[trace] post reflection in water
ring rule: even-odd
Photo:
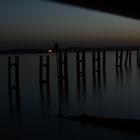
[[[49,58],[50,56],[48,55],[46,56],[40,56],[39,61],[39,79],[40,93],[41,105],[43,109],[45,109],[45,105],[49,111],[50,109],[50,58]]]
[[[125,66],[125,69],[127,77],[128,79],[130,77],[132,72],[132,68],[130,64],[129,66]]]
[[[116,80],[118,84],[123,84],[124,78],[124,72],[127,76],[125,77],[129,78],[130,77],[132,72],[131,65],[123,67],[116,67]]]
[[[40,83],[40,93],[41,105],[42,109],[45,109],[45,105],[49,111],[50,109],[50,103],[51,105],[50,98],[50,93],[47,88],[47,84],[45,83]]]
[[[123,82],[123,68],[121,67],[116,67],[116,80],[118,84],[120,81]]]
[[[96,89],[100,90],[101,84],[101,73],[99,72],[97,73],[93,72],[93,86],[96,91]],[[106,80],[105,77],[104,75],[104,80]]]
[[[8,59],[8,83],[9,99],[9,107],[11,116],[15,111],[14,110],[14,104],[13,100],[15,99],[16,101],[16,113],[18,113],[19,115],[21,107],[20,100],[20,96],[19,81],[19,56],[9,56]]]

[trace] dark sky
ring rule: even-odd
[[[17,41],[38,41],[42,42],[44,41],[49,44],[55,41],[57,41],[66,46],[72,46],[100,44],[140,44],[140,21],[113,15],[99,12],[80,8],[48,2],[46,2],[39,0],[0,0],[0,42]]]

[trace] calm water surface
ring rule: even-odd
[[[84,126],[78,122],[74,122],[67,120],[63,120],[60,122],[58,118],[53,117],[53,115],[58,114],[59,109],[58,96],[56,57],[54,53],[50,57],[50,92],[48,93],[44,85],[42,93],[40,89],[39,76],[39,55],[19,55],[19,66],[20,78],[19,85],[20,83],[19,101],[17,106],[16,94],[15,91],[12,91],[12,103],[9,96],[8,85],[8,56],[4,55],[0,57],[0,123],[1,133],[0,137],[19,139],[24,139],[28,138],[33,139],[61,139],[100,139],[104,138],[119,139],[139,139],[140,135],[135,135],[118,131],[111,129],[88,125]],[[68,53],[68,60],[69,63],[68,68],[68,92],[63,91],[62,96],[62,113],[66,115],[79,115],[82,113],[86,113],[90,115],[95,115],[103,117],[125,118],[129,118],[140,119],[140,68],[137,66],[135,52],[132,56],[132,63],[131,67],[123,67],[117,71],[115,65],[115,57],[114,53],[110,52],[107,55],[106,72],[101,74],[101,79],[97,76],[93,81],[92,64],[92,55],[90,52],[86,54],[86,83],[83,87],[81,83],[80,88],[77,88],[76,65],[76,53]]]

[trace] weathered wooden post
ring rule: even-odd
[[[126,52],[125,62],[125,66],[127,66],[128,59],[129,53],[128,49]]]
[[[96,67],[96,62],[95,64],[96,60],[95,62],[96,58],[96,52],[94,50],[92,53],[92,65],[93,71],[93,75],[95,75]]]
[[[116,50],[116,67],[118,67],[118,50]]]
[[[94,51],[93,51],[92,55],[92,59],[93,71],[93,75],[95,75],[95,73],[100,73],[101,69],[101,59],[100,50],[96,51],[98,52]],[[103,64],[105,67],[105,61],[104,59]],[[104,53],[104,57],[105,59],[105,55]],[[96,54],[97,54],[97,55],[96,56]]]
[[[39,77],[40,91],[41,103],[43,110],[45,106],[45,102],[47,102],[47,105],[49,109],[50,103],[50,57],[49,55],[43,56],[41,55],[39,58]]]
[[[59,70],[60,80],[61,94],[63,91],[63,89],[65,89],[65,93],[68,93],[68,55],[66,51],[60,51],[59,54]]]
[[[116,50],[116,68],[121,67],[122,67],[123,59],[123,50],[118,51],[120,50]],[[120,54],[120,55],[119,56],[119,54]]]
[[[106,51],[103,51],[103,65],[102,63],[103,69],[103,73],[106,69]]]
[[[129,61],[129,66],[131,66],[131,50],[126,50],[125,65],[126,67],[128,63],[128,59]]]
[[[80,79],[80,57],[79,52],[76,52],[76,63],[77,77],[77,84],[78,90],[80,87],[80,82],[81,84]]]
[[[93,74],[93,80],[95,80],[96,76],[96,72],[98,76],[99,79],[101,75],[101,54],[100,50],[96,51],[94,50],[92,54],[92,60]],[[104,61],[103,59],[103,64],[104,66],[103,66],[105,69],[105,59]],[[105,52],[103,58],[104,59],[105,57]]]
[[[83,87],[85,90],[86,84],[86,62],[85,51],[82,51],[82,73],[81,73],[83,77]]]
[[[97,58],[96,59],[97,63],[97,67],[96,72],[98,72],[98,75],[100,73],[101,69],[101,58],[100,51],[98,51],[97,54]]]
[[[77,69],[76,67],[77,71],[77,87],[80,88],[81,79],[80,78],[82,77],[83,82],[82,80],[83,84],[83,89],[86,85],[86,64],[85,51],[79,52],[78,50],[76,53],[76,63]]]
[[[49,55],[46,56],[40,56],[39,63],[39,77],[40,89],[44,83],[45,84],[47,85],[47,90],[49,93],[50,89],[50,62],[49,58],[50,60]],[[45,80],[44,78],[45,76]]]
[[[131,66],[132,53],[130,49],[129,52],[129,66]]]
[[[123,50],[121,50],[120,53],[120,62],[119,66],[122,67],[123,59]]]
[[[16,112],[19,113],[20,111],[20,97],[19,93],[20,95],[19,91],[20,93],[19,88],[19,56],[17,56],[13,57],[13,61],[15,62],[12,62],[12,58],[10,55],[8,58],[8,83],[9,97],[9,101],[11,114],[13,111],[13,102],[12,95],[12,91],[15,91],[16,95]],[[13,74],[14,76],[14,77],[12,76]]]
[[[60,59],[58,58],[62,57],[60,55],[60,49],[58,43],[56,42],[54,46],[54,50],[56,54],[56,59],[57,69],[57,73],[58,87],[58,106],[59,116],[59,120],[61,120],[62,112],[62,100],[61,87],[60,73],[60,67],[59,69],[60,65],[59,66],[60,61],[59,63]]]

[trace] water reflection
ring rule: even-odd
[[[104,69],[103,72],[103,86],[106,87],[107,82],[106,69]]]
[[[48,110],[50,107],[50,102],[51,104],[50,100],[51,98],[50,97],[50,93],[48,89],[48,87],[46,83],[40,83],[40,93],[41,105],[44,110],[46,105],[47,107]],[[48,104],[46,104],[46,103],[47,103]]]
[[[132,73],[132,68],[130,64],[129,66],[125,66],[126,77],[129,78],[130,77]]]
[[[129,106],[131,96],[135,97],[135,94],[131,94],[128,92],[129,96],[118,96],[115,94],[116,80],[121,86],[124,81],[125,86],[120,88],[120,91],[126,86],[130,85],[130,88],[133,87],[127,79],[131,76],[132,70],[131,66],[118,68],[110,67],[106,69],[102,66],[98,72],[92,71],[92,63],[87,62],[84,52],[77,53],[80,57],[77,56],[77,63],[74,68],[70,65],[68,68],[68,60],[66,51],[65,54],[63,53],[59,61],[61,60],[60,65],[59,63],[60,87],[61,92],[60,101],[63,113],[70,114],[79,114],[85,112],[90,114],[95,112],[99,115],[109,115],[112,117],[116,117],[117,112],[122,118],[123,114],[125,117],[130,116],[134,113],[134,117],[139,117],[137,113],[133,112],[134,109],[138,110],[138,102],[137,97],[138,99],[138,93],[135,100],[137,104],[135,108],[135,101],[133,106]],[[20,90],[24,91],[22,95],[24,101],[29,99],[33,100],[31,111],[32,109],[30,116],[36,114],[39,120],[40,114],[38,114],[38,101],[41,101],[41,106],[43,110],[41,110],[46,119],[42,120],[44,125],[48,117],[46,117],[43,111],[45,110],[45,113],[50,115],[50,113],[54,114],[58,113],[58,101],[57,90],[58,92],[57,86],[57,82],[50,82],[58,78],[54,77],[56,76],[54,67],[50,66],[56,63],[50,64],[50,57],[42,56],[36,57],[37,60],[39,60],[39,63],[33,64],[36,66],[37,72],[34,77],[30,80],[35,82],[40,89],[39,95],[37,88],[33,86],[29,88],[34,89],[28,91],[28,85],[24,85],[28,92],[26,94],[24,89],[20,89],[19,85],[24,83],[28,78],[30,82],[29,76],[31,72],[28,67],[28,73],[24,70],[22,72],[26,74],[27,78],[25,81],[21,83],[19,76],[19,62],[18,57],[8,57],[8,80],[9,98],[9,102],[10,112],[13,117],[15,117],[14,113],[21,113]],[[73,72],[75,70],[77,71],[73,75],[73,79],[66,77],[71,75],[67,73]],[[127,107],[123,104],[121,98],[125,98]],[[24,110],[28,110],[27,106],[22,106]],[[124,105],[124,109],[121,110],[122,111],[120,114],[120,108]],[[97,93],[96,96],[92,96],[92,92]],[[26,120],[29,116],[25,112],[24,116],[27,116]],[[61,125],[58,130],[61,132]],[[72,61],[76,59],[74,54],[74,58]],[[115,64],[111,59],[111,63]],[[36,75],[40,77],[35,78]],[[107,87],[106,91],[103,89]],[[98,97],[98,93],[101,93],[99,96]],[[90,58],[92,54],[90,52]],[[68,76],[65,76],[64,72]],[[39,81],[35,81],[36,78]],[[72,80],[76,78],[78,80]],[[36,95],[35,93],[30,91],[35,91]],[[41,131],[44,129],[43,126]],[[140,73],[136,73],[135,77],[136,75]],[[93,78],[91,77],[93,73]],[[131,79],[135,82],[133,78]],[[50,85],[52,83],[55,85]],[[54,88],[54,90],[49,88]],[[52,120],[52,125],[54,122]],[[65,121],[63,127],[65,126]],[[60,134],[60,139],[62,138]],[[27,61],[27,57],[25,60]],[[51,73],[50,71],[54,71]],[[95,97],[94,99],[91,97]],[[113,56],[107,56],[112,57]],[[17,64],[14,63],[17,62]],[[27,67],[24,68],[27,69]],[[140,67],[137,68],[140,69]],[[34,122],[37,123],[37,121]]]
[[[121,67],[117,67],[116,70],[116,80],[118,84],[121,80],[122,83],[123,79],[123,68]]]
[[[125,77],[124,74],[125,72],[127,79],[131,76],[132,70],[131,65],[128,66],[122,67],[116,67],[116,82],[118,83],[123,84],[124,78]]]

